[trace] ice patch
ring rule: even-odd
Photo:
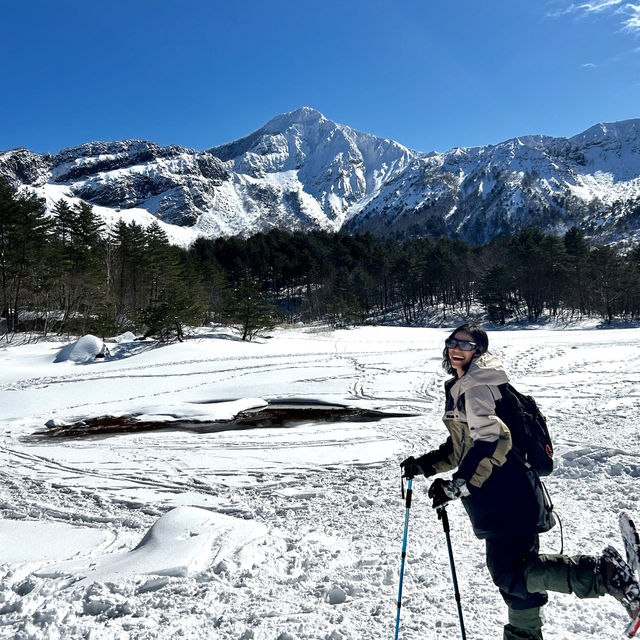
[[[260,398],[243,398],[236,400],[225,401],[209,404],[200,404],[185,402],[158,404],[150,406],[135,407],[131,413],[135,416],[136,420],[141,421],[170,422],[176,420],[185,420],[206,422],[210,421],[231,420],[240,412],[267,406],[268,402]]]

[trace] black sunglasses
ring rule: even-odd
[[[471,341],[452,338],[445,340],[445,346],[450,349],[458,347],[464,351],[472,351],[477,348],[477,344]]]

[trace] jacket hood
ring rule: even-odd
[[[496,357],[489,353],[485,353],[473,359],[466,373],[460,380],[460,394],[475,386],[482,385],[488,385],[497,386],[508,382],[509,379],[500,360]]]

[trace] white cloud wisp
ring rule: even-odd
[[[620,16],[622,25],[622,30],[633,33],[640,33],[640,4],[635,4],[621,0],[590,0],[590,1],[578,3],[572,3],[568,6],[550,11],[546,14],[548,17],[557,18],[568,15],[575,14],[583,16],[595,16],[606,12],[610,14]]]

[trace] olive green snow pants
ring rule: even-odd
[[[601,576],[597,570],[597,559],[591,556],[540,555],[527,561],[525,565],[525,577],[527,589],[530,593],[542,593],[548,591],[567,593],[573,593],[580,598],[595,598],[607,593]],[[518,610],[509,607],[509,624],[505,626],[503,640],[542,640],[542,620],[540,615],[541,607]]]
[[[599,597],[607,593],[602,577],[597,570],[597,558],[588,555],[570,556],[552,554],[554,555],[541,555],[527,562],[525,569],[527,591],[534,592],[551,591],[565,593],[574,593],[579,599]]]

